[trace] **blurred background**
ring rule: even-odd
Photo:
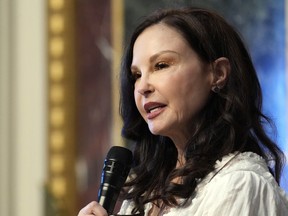
[[[167,7],[179,7],[189,5],[205,7],[216,10],[240,31],[254,61],[263,90],[265,113],[273,119],[278,130],[277,134],[270,132],[273,138],[288,155],[288,117],[287,113],[288,95],[287,87],[288,83],[286,49],[287,20],[288,9],[286,0],[249,0],[245,1],[233,0],[147,0],[143,1],[137,0],[0,0],[0,215],[27,216],[66,216],[77,215],[79,209],[92,200],[96,201],[104,159],[109,148],[113,145],[126,145],[120,136],[121,124],[118,114],[118,102],[119,98],[118,83],[119,66],[123,48],[128,37],[141,18],[155,9]],[[288,170],[286,166],[281,185],[288,193]]]

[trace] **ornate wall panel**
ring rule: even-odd
[[[96,200],[100,181],[103,163],[108,149],[113,145],[123,145],[120,132],[121,124],[118,108],[119,96],[119,87],[118,78],[120,59],[122,49],[123,21],[123,2],[119,0],[114,1],[100,0],[49,0],[48,5],[48,14],[49,78],[49,116],[50,120],[49,127],[49,178],[48,187],[50,195],[46,211],[53,211],[62,215],[73,215],[82,207],[92,200]],[[56,209],[52,208],[51,202],[56,203]]]
[[[47,189],[48,195],[46,205],[46,211],[47,215],[75,215],[77,210],[77,204],[76,193],[75,158],[77,133],[76,132],[76,88],[75,45],[75,3],[71,0],[48,0],[48,7],[48,61],[48,124],[48,180]]]

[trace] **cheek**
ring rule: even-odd
[[[190,117],[194,118],[192,117],[198,114],[206,105],[210,95],[210,91],[206,91],[205,89],[198,90],[200,89],[196,89],[193,93],[190,93],[190,95],[187,95],[187,101],[188,101],[185,108],[186,108],[187,113],[189,113]]]
[[[134,92],[134,98],[136,106],[138,110],[142,117],[143,117],[143,111],[144,113],[143,107],[141,102],[141,98],[139,94],[140,93]]]
[[[139,105],[140,101],[138,96],[137,95],[136,91],[134,91],[134,100],[137,108],[139,111]]]
[[[181,81],[183,81],[181,86],[179,88],[177,93],[176,91],[174,98],[176,98],[176,102],[175,106],[177,106],[180,113],[181,112],[181,117],[185,116],[184,117],[190,118],[197,114],[206,104],[210,96],[210,89],[209,85],[205,82],[198,80],[195,81],[197,82],[188,82],[184,80]]]

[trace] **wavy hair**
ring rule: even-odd
[[[134,188],[125,194],[125,198],[133,200],[135,204],[134,212],[138,211],[143,212],[145,204],[149,202],[160,203],[171,206],[180,206],[176,198],[183,198],[187,200],[193,194],[199,180],[204,178],[210,172],[214,170],[215,161],[230,153],[250,151],[256,153],[264,158],[270,166],[270,170],[279,184],[284,161],[284,155],[277,145],[270,139],[265,130],[266,123],[271,126],[269,118],[262,113],[262,95],[260,85],[250,56],[239,34],[219,15],[211,11],[199,8],[182,8],[180,9],[168,9],[158,10],[149,16],[137,27],[132,35],[123,57],[121,73],[121,86],[120,113],[124,122],[122,133],[124,137],[135,142],[133,176],[125,185]],[[231,68],[229,78],[224,88],[217,94],[211,92],[211,98],[202,111],[198,121],[193,123],[196,129],[191,132],[191,136],[186,146],[185,157],[186,161],[185,166],[176,169],[177,157],[177,150],[174,144],[168,137],[153,135],[149,130],[147,124],[137,110],[134,98],[134,81],[130,68],[133,56],[133,46],[138,36],[147,28],[158,23],[164,24],[178,31],[204,63],[211,63],[220,57],[225,57],[229,60]],[[171,181],[177,177],[183,178],[183,183],[177,184]]]

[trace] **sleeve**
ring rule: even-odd
[[[119,212],[117,213],[120,215],[124,215],[128,214],[127,215],[131,214],[132,210],[134,206],[132,202],[127,200],[124,200],[122,204]]]
[[[270,182],[262,176],[250,171],[235,171],[214,179],[208,185],[203,199],[199,207],[206,216],[218,216],[220,215],[231,216],[288,216],[288,206],[280,195],[278,186],[277,186],[276,182]]]
[[[118,213],[120,215],[130,215],[132,214],[132,210],[133,210],[135,206],[133,201],[129,200],[124,200]],[[147,203],[144,207],[145,208],[144,212],[145,210],[145,216],[149,214],[148,213],[151,209],[152,208],[152,204],[151,203]]]

